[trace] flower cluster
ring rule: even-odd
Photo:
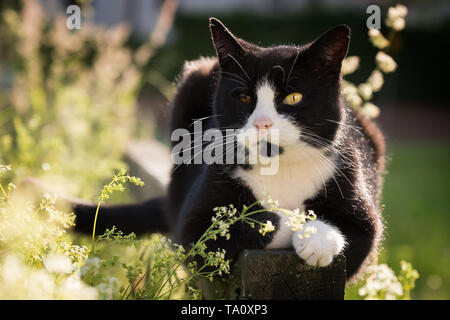
[[[397,66],[397,65],[393,58],[385,53],[381,51],[377,53],[376,58],[377,65],[379,69],[385,73],[390,73],[396,70]]]
[[[385,264],[381,264],[379,265],[373,265],[368,267],[367,272],[369,275],[364,286],[359,289],[359,294],[369,300],[378,299],[394,300],[398,298],[403,295],[403,290],[401,284],[392,269]]]
[[[0,274],[0,299],[37,299],[41,300],[48,299],[97,299],[98,295],[97,290],[83,283],[78,273],[67,272],[72,264],[63,256],[59,256],[58,261],[47,262],[47,264],[54,264],[54,266],[48,267],[52,270],[34,268],[25,263],[22,259],[15,255],[8,255],[3,259]],[[62,259],[66,259],[63,266],[61,265]],[[48,259],[56,259],[54,257]]]
[[[419,274],[418,271],[413,268],[411,263],[403,260],[400,263],[401,269],[398,278],[403,287],[404,295],[404,299],[410,299],[410,293],[412,289],[414,289],[415,285],[415,281],[419,278]]]
[[[126,169],[121,168],[114,176],[110,183],[104,186],[102,190],[99,199],[100,203],[101,202],[110,198],[110,195],[117,191],[123,192],[125,189],[123,185],[127,182],[131,183],[137,186],[144,186],[143,181],[139,178],[132,176],[128,175]]]
[[[0,165],[0,173],[4,174],[5,173],[9,171],[11,171],[11,166],[9,165]]]
[[[55,208],[56,197],[46,194],[38,205],[33,205],[32,195],[21,193],[23,190],[15,190],[10,183],[7,189],[0,184],[1,197],[0,198],[0,250],[2,254],[0,258],[0,299],[94,299],[98,297],[97,290],[83,283],[80,277],[80,268],[87,259],[87,247],[73,244],[66,231],[74,224],[74,215]],[[10,170],[9,166],[0,165],[0,169]]]
[[[317,232],[316,228],[313,227],[307,224],[307,221],[312,221],[316,219],[316,215],[312,210],[308,210],[307,213],[303,212],[299,213],[299,209],[291,210],[282,209],[281,212],[284,213],[288,220],[286,223],[287,226],[290,227],[292,231],[296,232],[297,236],[301,239],[304,237],[308,237],[312,234]]]
[[[388,11],[388,16],[385,21],[386,25],[396,31],[400,31],[404,29],[406,24],[405,20],[406,14],[407,16],[408,11],[407,7],[401,4],[398,4],[394,7],[390,7]]]
[[[129,37],[130,28],[123,24],[108,29],[91,24],[86,20],[80,30],[73,32],[66,27],[66,14],[50,20],[38,0],[23,0],[20,6],[7,5],[1,10],[0,29],[3,52],[0,66],[4,72],[0,76],[2,83],[7,84],[0,87],[2,102],[0,109],[0,162],[15,164],[14,173],[0,179],[8,182],[31,176],[55,185],[65,193],[91,200],[101,184],[114,173],[114,168],[124,165],[122,161],[126,144],[135,129],[134,122],[135,109],[142,73],[134,62],[133,51],[125,45]],[[86,170],[86,163],[96,163],[96,170]]]
[[[121,168],[114,176],[110,183],[104,186],[101,192],[95,214],[92,235],[92,241],[91,243],[92,251],[94,251],[95,245],[95,236],[96,226],[99,210],[102,203],[106,200],[110,198],[110,195],[117,191],[123,192],[125,189],[123,183],[129,182],[137,186],[143,186],[144,184],[141,179],[133,176],[128,176],[126,169]]]
[[[392,269],[385,264],[375,265],[369,266],[367,270],[368,277],[367,278],[364,285],[358,291],[359,295],[366,299],[377,300],[395,300],[399,299],[408,300],[410,299],[410,291],[415,287],[415,282],[419,276],[417,270],[413,269],[411,263],[401,261],[401,268],[399,276],[397,277]]]
[[[378,117],[380,112],[378,107],[370,101],[373,97],[373,93],[380,91],[384,83],[384,78],[383,73],[390,73],[396,71],[397,64],[391,56],[386,53],[389,48],[391,41],[384,37],[380,30],[372,28],[368,32],[369,39],[373,46],[380,50],[375,56],[376,67],[372,72],[367,81],[356,86],[352,83],[346,80],[342,82],[343,86],[342,92],[346,100],[352,108],[359,112],[367,118],[374,118]],[[390,39],[391,39],[394,33],[403,29],[405,25],[405,17],[407,13],[406,7],[402,5],[389,8],[388,17],[385,22],[388,27],[392,29]],[[341,71],[344,76],[354,73],[359,68],[359,58],[355,56],[350,56],[343,60]]]
[[[268,232],[272,232],[276,229],[275,228],[273,224],[270,220],[265,221],[267,222],[261,224],[259,231],[259,233],[263,235],[264,237]]]
[[[372,28],[370,28],[368,33],[370,42],[374,45],[373,46],[379,49],[386,49],[389,45],[390,43],[383,35],[378,29]]]

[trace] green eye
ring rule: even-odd
[[[302,94],[298,92],[295,92],[288,95],[284,98],[283,103],[289,105],[294,105],[298,103],[302,100],[303,96]]]

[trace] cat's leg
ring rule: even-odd
[[[304,261],[310,265],[323,267],[329,265],[332,261],[334,256],[335,256],[343,251],[346,244],[345,238],[339,230],[339,229],[327,222],[319,220],[315,220],[307,223],[308,226],[315,228],[316,232],[312,233],[307,238],[302,231],[293,233],[292,244],[297,253]]]
[[[219,172],[209,169],[204,169],[207,171],[202,174],[193,186],[181,207],[175,235],[175,241],[183,245],[185,249],[189,249],[193,243],[197,242],[212,223],[212,219],[215,214],[214,208],[220,206],[227,206],[231,204],[240,212],[242,209],[243,205],[251,205],[257,201],[248,189],[241,184],[236,182]],[[207,245],[208,251],[215,251],[218,249],[226,249],[226,259],[232,259],[244,249],[264,249],[267,245],[273,241],[274,232],[269,232],[263,235],[259,232],[259,226],[256,222],[253,228],[248,222],[238,221],[230,226],[229,230],[230,238],[218,236],[216,240],[208,241]],[[271,222],[277,230],[280,223],[280,218],[271,212],[259,212],[251,216],[251,218],[261,223]],[[264,209],[259,205],[255,205],[251,210],[259,210]],[[210,188],[212,184],[215,188]]]
[[[381,218],[374,207],[369,205],[364,201],[360,199],[355,199],[337,202],[329,201],[318,201],[308,207],[317,214],[319,220],[313,221],[308,223],[317,228],[317,232],[308,238],[299,239],[293,238],[293,246],[302,258],[309,264],[320,266],[325,266],[331,263],[335,254],[342,253],[346,256],[347,272],[347,278],[354,276],[359,270],[371,253],[376,251],[377,245],[381,238],[382,228]]]

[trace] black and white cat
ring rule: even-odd
[[[171,118],[171,131],[181,128],[193,133],[193,122],[202,118],[202,130],[231,128],[239,129],[239,134],[258,133],[274,129],[279,133],[277,151],[272,157],[277,157],[278,169],[276,173],[268,175],[261,174],[261,164],[178,164],[173,172],[166,197],[149,200],[140,204],[103,207],[97,230],[115,225],[123,231],[137,233],[170,231],[176,241],[186,246],[197,240],[210,225],[214,207],[233,204],[237,209],[263,199],[267,193],[285,209],[314,210],[318,220],[307,222],[318,230],[309,237],[301,239],[284,224],[285,217],[273,212],[266,212],[253,216],[262,222],[271,221],[276,231],[263,235],[243,222],[231,226],[231,239],[227,240],[223,238],[209,244],[212,250],[222,248],[226,250],[228,258],[233,258],[244,249],[268,249],[293,247],[301,258],[313,266],[327,266],[336,254],[343,253],[347,260],[347,278],[353,277],[376,250],[382,235],[383,225],[380,210],[380,196],[384,166],[384,138],[374,123],[351,110],[345,103],[340,91],[341,63],[348,50],[350,31],[347,26],[336,26],[311,43],[303,46],[281,46],[262,48],[236,37],[217,19],[210,18],[210,30],[218,58],[203,58],[186,64],[179,80]],[[87,205],[76,205],[77,230],[91,232],[94,207]]]

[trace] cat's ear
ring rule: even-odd
[[[346,25],[339,25],[329,30],[322,35],[311,44],[307,51],[310,56],[315,62],[320,63],[324,67],[338,70],[340,71],[341,64],[347,53],[350,39],[351,29]]]
[[[209,23],[212,39],[221,67],[223,67],[228,60],[233,58],[238,59],[245,55],[245,51],[240,44],[235,36],[224,26],[222,22],[215,18],[210,18]]]

